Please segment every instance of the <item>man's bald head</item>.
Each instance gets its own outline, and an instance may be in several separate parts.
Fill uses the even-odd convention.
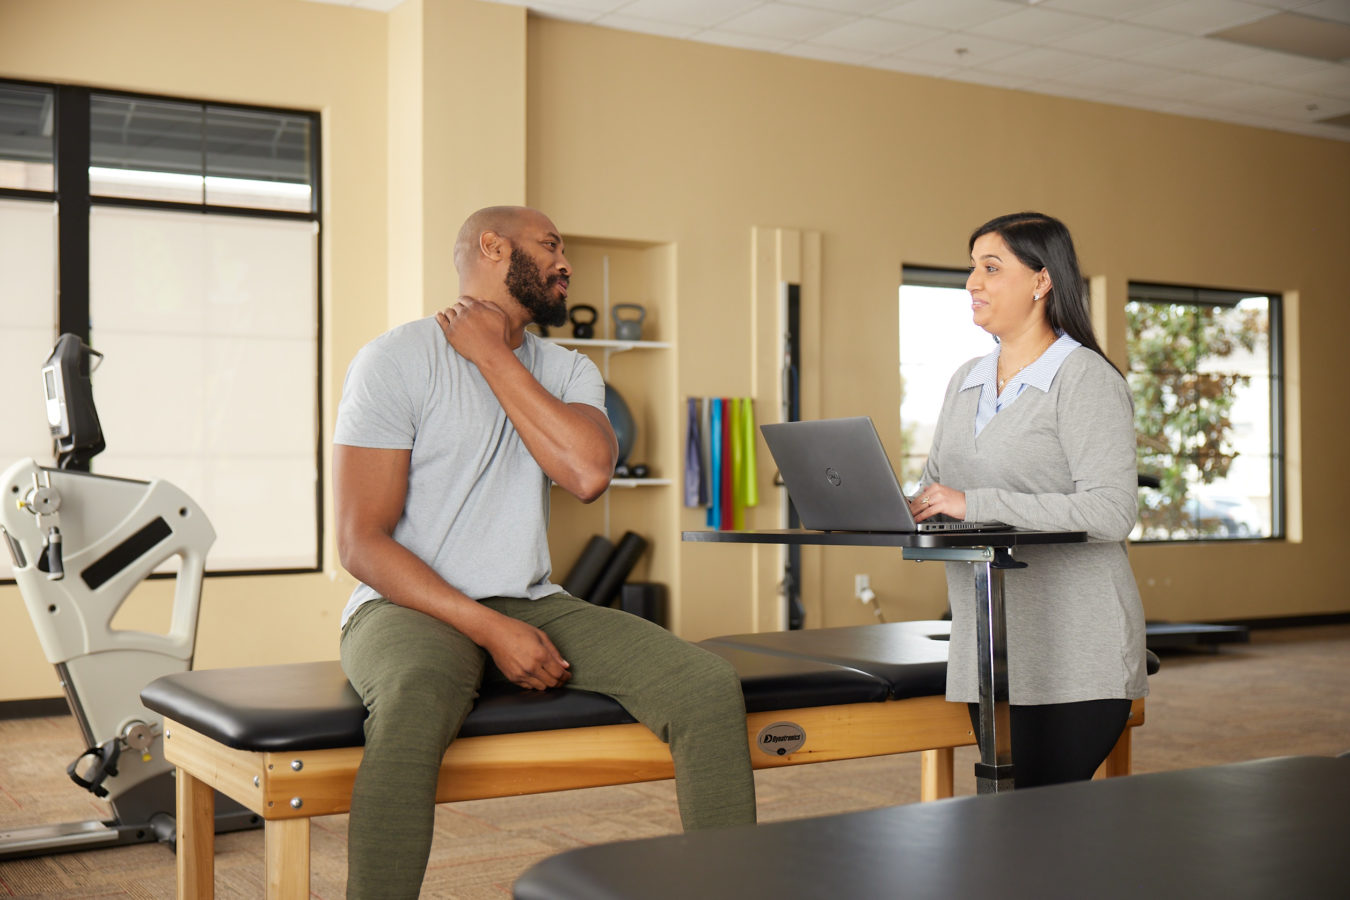
[[[488,231],[513,240],[524,222],[531,217],[542,217],[542,213],[525,206],[493,206],[478,210],[468,217],[459,231],[454,248],[454,265],[462,277],[479,254],[482,235]]]

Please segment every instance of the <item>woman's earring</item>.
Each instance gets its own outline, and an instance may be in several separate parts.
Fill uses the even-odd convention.
[[[1039,301],[1040,297],[1040,293],[1033,293],[1033,301]]]

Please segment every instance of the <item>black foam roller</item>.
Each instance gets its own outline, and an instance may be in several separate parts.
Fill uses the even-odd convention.
[[[619,592],[622,585],[647,546],[647,541],[636,533],[629,531],[623,535],[587,599],[598,605],[610,605]]]
[[[604,536],[596,535],[591,537],[563,582],[562,587],[570,595],[583,599],[588,599],[614,551],[614,544]]]

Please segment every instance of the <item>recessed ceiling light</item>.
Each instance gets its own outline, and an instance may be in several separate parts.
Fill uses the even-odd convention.
[[[1350,25],[1288,12],[1273,15],[1256,21],[1215,32],[1207,36],[1252,46],[1325,60],[1338,61],[1350,59]]]

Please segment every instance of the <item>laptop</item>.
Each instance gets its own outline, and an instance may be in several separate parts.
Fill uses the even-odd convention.
[[[922,533],[965,531],[1008,531],[1012,528],[1002,523],[960,521],[943,515],[916,523],[870,416],[761,425],[762,432],[804,528],[819,531]]]

